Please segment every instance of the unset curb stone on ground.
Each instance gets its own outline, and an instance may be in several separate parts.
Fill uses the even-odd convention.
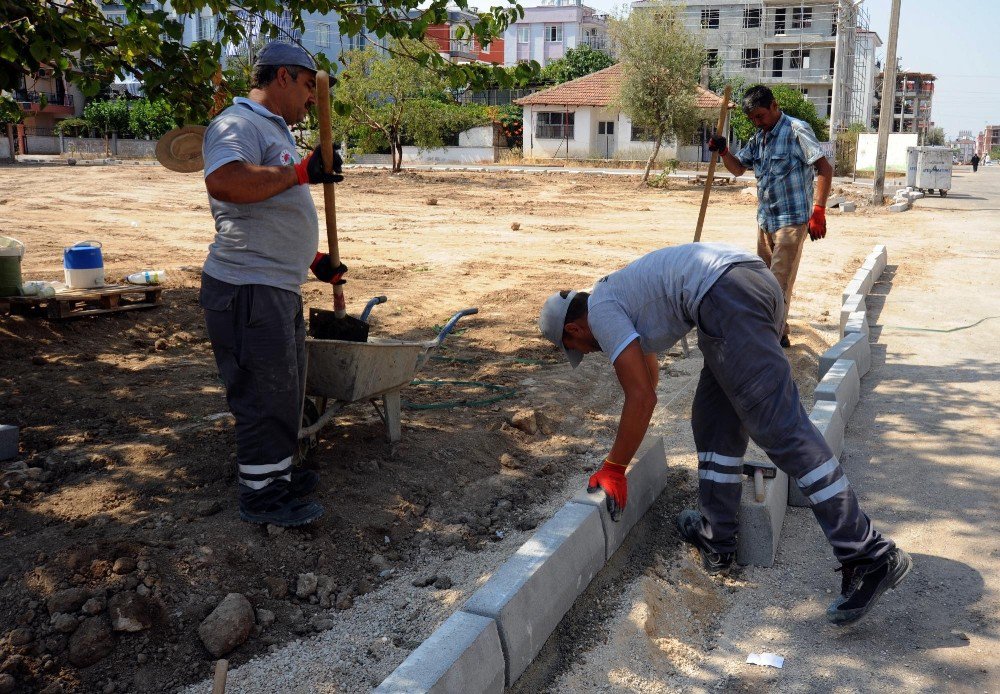
[[[827,400],[836,402],[840,408],[845,422],[849,421],[850,417],[859,401],[860,393],[860,380],[856,363],[852,360],[840,359],[835,362],[815,388],[814,397],[815,401]]]
[[[374,694],[412,694],[417,691],[433,694],[448,694],[454,692],[472,692],[490,694],[498,694],[503,691],[505,679],[505,661],[496,623],[493,619],[460,611],[452,615],[426,640],[386,679],[374,690]]]
[[[823,436],[833,455],[839,458],[842,454],[845,435],[846,422],[836,401],[818,400],[814,403],[809,419]],[[794,479],[789,479],[787,505],[798,507],[807,507],[811,505]]]
[[[18,455],[19,445],[19,427],[12,425],[0,425],[0,460],[6,460],[14,458]]]
[[[765,497],[763,502],[756,502],[753,477],[748,477],[743,483],[738,519],[738,540],[736,560],[738,564],[768,567],[773,565],[779,541],[787,506],[787,497],[789,485],[788,476],[782,470],[776,470],[776,477],[764,480]]]

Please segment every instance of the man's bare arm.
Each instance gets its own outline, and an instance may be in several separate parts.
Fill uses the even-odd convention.
[[[299,184],[297,173],[292,166],[260,166],[241,161],[234,161],[224,165],[209,175],[205,180],[206,187],[210,195],[217,200],[238,204],[246,204],[264,201]]]
[[[736,177],[740,176],[747,170],[735,156],[728,149],[722,158],[722,162],[727,170]]]
[[[815,204],[825,208],[827,203],[831,188],[833,173],[833,169],[827,157],[823,157],[813,164],[817,174],[817,179],[815,195]]]
[[[609,460],[626,466],[635,454],[647,430],[657,398],[650,374],[648,361],[637,338],[623,350],[614,363],[614,368],[625,395],[625,400],[614,444],[608,456]]]

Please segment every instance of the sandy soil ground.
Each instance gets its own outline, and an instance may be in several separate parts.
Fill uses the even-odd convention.
[[[337,191],[342,254],[350,269],[346,293],[355,311],[373,294],[391,299],[373,313],[373,335],[427,340],[455,310],[476,305],[481,313],[464,321],[419,377],[490,384],[516,389],[517,397],[480,407],[404,411],[402,442],[390,448],[376,413],[360,404],[347,408],[322,435],[311,457],[323,476],[317,496],[328,510],[319,525],[278,534],[242,524],[236,514],[232,429],[225,403],[197,304],[198,272],[213,230],[201,179],[152,167],[34,168],[0,168],[0,232],[26,242],[25,278],[59,279],[62,247],[84,239],[102,240],[109,279],[143,268],[165,268],[169,275],[163,308],[67,322],[0,316],[0,421],[21,425],[21,456],[32,474],[6,473],[0,497],[0,668],[28,691],[169,691],[207,676],[213,662],[196,635],[199,624],[227,593],[242,593],[258,610],[258,622],[248,640],[229,656],[235,666],[268,653],[318,642],[337,666],[327,681],[301,691],[365,691],[384,677],[568,496],[606,452],[621,403],[608,364],[593,358],[573,375],[536,333],[536,308],[554,288],[581,287],[653,248],[691,240],[701,192],[678,182],[665,189],[639,189],[631,179],[584,175],[354,172]],[[789,352],[804,398],[811,398],[817,356],[836,337],[840,289],[893,218],[864,210],[848,218],[831,217],[829,240],[807,247],[792,313],[795,346]],[[686,561],[671,528],[673,512],[691,503],[693,458],[684,446],[685,410],[699,361],[664,355],[661,402],[673,401],[661,432],[674,434],[671,459],[678,481],[600,583],[645,577],[664,562]],[[141,594],[152,628],[116,634],[107,657],[83,668],[69,662],[77,625],[53,616],[53,599],[73,587],[98,600],[91,610],[122,592]],[[553,687],[587,648],[603,640],[614,604],[598,599],[565,623],[523,686]],[[649,620],[687,625],[671,657],[694,668],[740,583],[739,578],[709,603],[681,611],[668,591],[657,597]],[[702,238],[753,247],[754,199],[736,190],[718,189]],[[484,397],[482,387],[409,387],[403,397],[415,404]],[[530,410],[551,418],[553,427],[532,435],[509,425],[514,414]],[[326,576],[326,596],[295,597],[299,574]],[[302,290],[308,306],[328,307],[329,287],[313,281]],[[412,580],[446,575],[437,586],[414,587]],[[938,232],[929,222],[913,233],[930,240]],[[65,607],[80,621],[79,604]]]

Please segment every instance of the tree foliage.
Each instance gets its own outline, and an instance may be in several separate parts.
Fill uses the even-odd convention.
[[[810,125],[819,141],[829,141],[829,124],[827,120],[820,117],[815,107],[798,89],[785,85],[769,85],[781,110],[788,115],[806,122]],[[734,137],[738,140],[744,142],[748,141],[755,131],[755,127],[741,109],[737,108],[731,112],[731,125]],[[739,104],[745,90],[737,94],[734,89],[733,101]]]
[[[83,117],[90,127],[100,132],[105,138],[114,133],[125,133],[129,127],[129,111],[126,99],[121,98],[106,100],[93,100],[88,103],[83,112]]]
[[[606,53],[592,48],[586,44],[567,50],[565,56],[551,62],[540,70],[540,81],[558,84],[585,76],[611,66],[616,62]]]
[[[934,127],[927,130],[924,144],[930,146],[943,146],[945,143],[945,130],[941,127]]]
[[[174,118],[183,123],[204,120],[213,104],[213,77],[220,68],[223,45],[238,46],[255,37],[266,39],[282,38],[285,32],[275,13],[287,9],[293,31],[304,32],[304,17],[309,13],[336,13],[339,18],[339,33],[345,36],[365,35],[371,39],[422,40],[429,26],[447,21],[447,6],[454,4],[469,11],[469,0],[381,0],[376,3],[358,3],[345,0],[241,0],[238,4],[213,0],[172,0],[170,13],[161,6],[151,10],[146,0],[123,0],[127,22],[117,23],[102,14],[99,2],[54,0],[0,0],[0,91],[18,88],[24,76],[37,72],[42,65],[54,68],[57,75],[76,83],[87,97],[96,96],[102,85],[131,74],[143,82],[145,93],[152,99],[165,99],[172,105]],[[439,73],[453,86],[478,85],[489,78],[511,85],[511,74],[523,80],[537,72],[537,65],[521,65],[513,72],[478,64],[452,64],[433,51],[416,58]],[[479,13],[475,25],[464,27],[463,33],[485,46],[501,35],[507,26],[524,15],[516,0],[505,0],[505,4]],[[200,15],[204,9],[213,13],[218,41],[198,41],[186,46],[183,41],[183,18]],[[322,67],[331,67],[323,54],[316,58]]]
[[[623,69],[623,80],[617,106],[630,117],[633,125],[651,134],[655,145],[646,166],[643,182],[647,182],[650,169],[665,139],[688,139],[697,128],[700,117],[696,104],[696,89],[705,52],[699,40],[686,30],[678,7],[660,3],[637,8],[628,16],[611,19],[610,33]]]
[[[129,130],[135,137],[142,138],[157,139],[177,125],[172,115],[172,110],[169,104],[163,99],[153,100],[142,99],[129,102]]]

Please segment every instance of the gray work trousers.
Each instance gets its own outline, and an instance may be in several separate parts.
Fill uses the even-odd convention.
[[[296,450],[305,382],[305,330],[301,297],[296,293],[261,284],[232,285],[203,273],[200,300],[219,372],[225,384],[228,407],[235,418],[238,475],[241,506],[264,506],[285,494]]]
[[[698,309],[698,340],[705,362],[692,406],[692,426],[699,459],[699,503],[703,520],[701,532],[708,545],[720,554],[736,551],[737,518],[743,481],[742,467],[749,437],[756,441],[774,464],[800,485],[838,560],[844,563],[875,559],[892,549],[894,544],[875,530],[860,504],[839,462],[803,409],[789,363],[779,342],[784,318],[784,300],[780,286],[763,262],[752,261],[732,266],[706,294]]]

